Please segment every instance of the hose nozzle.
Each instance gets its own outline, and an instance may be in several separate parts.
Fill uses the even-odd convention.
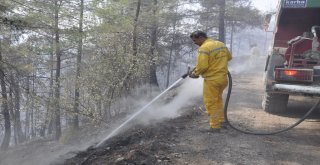
[[[183,74],[182,77],[184,79],[188,76],[190,71],[190,67],[188,67],[187,72],[188,73]]]

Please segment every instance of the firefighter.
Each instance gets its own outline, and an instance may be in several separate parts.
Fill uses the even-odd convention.
[[[196,31],[191,33],[190,37],[195,44],[199,46],[197,54],[197,61],[196,66],[189,74],[189,78],[197,78],[201,75],[204,79],[203,96],[203,100],[206,111],[210,118],[209,121],[210,127],[209,132],[219,132],[222,125],[224,127],[225,122],[224,118],[223,101],[222,97],[223,91],[227,86],[228,82],[227,76],[228,70],[228,63],[232,58],[232,56],[225,44],[219,41],[208,38],[206,33],[202,31]]]
[[[250,51],[249,64],[251,68],[254,68],[256,64],[258,59],[259,59],[260,55],[260,52],[258,47],[257,44],[251,44],[250,47]]]

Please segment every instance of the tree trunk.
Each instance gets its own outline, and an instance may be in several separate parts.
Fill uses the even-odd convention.
[[[19,81],[16,81],[16,79],[13,73],[10,76],[10,82],[11,87],[10,90],[10,99],[12,110],[12,116],[14,123],[14,136],[16,144],[18,144],[24,141],[25,139],[22,131],[20,117],[20,88]],[[12,95],[13,92],[14,98]]]
[[[226,43],[225,42],[225,11],[226,1],[224,0],[219,0],[219,4],[220,8],[219,13],[219,41]]]
[[[75,92],[74,105],[73,124],[73,128],[77,130],[79,129],[79,120],[78,116],[79,112],[79,107],[80,87],[79,83],[80,79],[80,70],[82,54],[83,44],[83,19],[84,1],[82,0],[80,2],[80,10],[79,29],[79,36],[78,47],[78,51],[76,67],[76,71],[75,88]]]
[[[232,54],[233,50],[233,43],[234,29],[234,21],[232,21],[232,23],[231,27],[232,25],[231,29],[231,33],[230,36],[231,34],[230,38],[231,36],[230,43],[230,51]]]
[[[21,123],[20,106],[20,96],[21,94],[20,89],[20,85],[19,81],[15,81],[17,82],[14,85],[15,89],[14,87],[15,101],[15,125],[18,137],[18,142],[21,143],[25,141],[25,137],[23,133]]]
[[[51,49],[50,50],[50,58],[49,62],[50,66],[50,77],[49,90],[48,97],[46,100],[46,109],[45,120],[42,125],[41,128],[40,132],[40,136],[44,137],[45,135],[46,129],[48,126],[48,132],[47,132],[49,135],[52,134],[53,116],[52,109],[53,91],[54,76],[53,73],[54,63],[53,59],[54,55],[53,48],[54,50],[54,43],[53,39],[54,37],[52,34],[52,38],[50,38]]]
[[[27,140],[29,139],[30,121],[30,76],[28,75],[27,74],[26,90],[26,105],[27,103],[26,108],[26,116],[25,123],[26,121],[25,128],[25,136]]]
[[[158,83],[156,73],[156,69],[155,52],[154,52],[156,47],[157,37],[158,22],[157,19],[157,10],[158,4],[157,0],[153,0],[153,5],[152,9],[153,15],[153,20],[151,34],[151,40],[150,57],[150,84],[157,87],[159,86]]]
[[[173,46],[175,42],[176,30],[176,25],[177,21],[176,16],[173,21],[174,21],[173,26],[173,34],[172,36],[170,49],[169,58],[167,68],[167,77],[166,84],[166,88],[168,88],[170,81],[170,73],[172,61],[172,58],[173,48],[174,50]],[[177,13],[177,8],[175,10]]]
[[[9,86],[9,93],[8,104],[9,114],[12,122],[13,119],[13,123],[14,141],[15,145],[18,144],[18,140],[16,132],[15,122],[14,121],[15,117],[14,112],[14,106],[13,99],[14,101],[13,94],[13,75],[12,73],[8,73],[11,75],[9,75],[10,77],[8,81],[10,81]]]
[[[133,36],[132,35],[133,40],[132,42],[133,58],[134,58],[128,70],[128,71],[124,77],[121,83],[123,84],[123,87],[127,88],[128,90],[130,82],[129,81],[133,72],[134,72],[136,65],[137,62],[136,59],[138,51],[137,44],[137,34],[138,20],[140,13],[141,4],[141,0],[138,0],[136,11],[135,17],[134,19]]]
[[[51,45],[51,49],[52,47],[50,54],[50,82],[49,93],[48,105],[47,109],[48,115],[47,120],[48,118],[48,134],[52,134],[53,128],[54,116],[52,110],[53,110],[52,106],[53,108],[52,102],[53,98],[53,94],[54,76],[54,72],[53,74],[54,68],[54,54],[53,50],[54,46],[54,34],[52,34]]]
[[[61,134],[61,128],[60,109],[60,81],[61,55],[60,46],[59,25],[58,27],[59,19],[59,6],[58,1],[60,0],[55,0],[55,23],[54,27],[55,33],[55,45],[56,63],[56,68],[55,87],[55,97],[54,101],[55,111],[55,137],[57,141],[60,138]]]
[[[35,108],[35,104],[34,106],[35,102],[35,75],[36,77],[35,73],[33,73],[32,80],[32,90],[31,97],[32,95],[31,106],[30,116],[31,124],[31,136],[32,138],[36,136],[35,125],[34,115],[36,114],[34,112]]]
[[[1,90],[2,100],[1,98],[2,106],[2,114],[4,117],[4,121],[5,133],[3,141],[0,148],[2,149],[0,150],[4,150],[8,149],[10,141],[11,133],[11,127],[9,111],[8,106],[7,89],[6,91],[5,76],[4,69],[2,63],[3,65],[2,56],[2,50],[1,46],[2,44],[0,39],[0,80]]]
[[[137,55],[137,32],[138,20],[140,12],[141,2],[141,0],[138,0],[137,9],[136,8],[136,13],[134,21],[133,37],[133,43],[132,41],[133,51],[133,56],[136,57]]]

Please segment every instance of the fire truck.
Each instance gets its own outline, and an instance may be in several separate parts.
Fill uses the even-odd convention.
[[[265,86],[265,92],[262,104],[263,109],[267,112],[272,113],[280,113],[286,111],[289,97],[291,95],[302,95],[312,97],[320,96],[320,49],[319,45],[320,29],[320,0],[280,0],[278,7],[278,11],[276,14],[276,24],[274,32],[273,47],[266,61],[264,82]]]

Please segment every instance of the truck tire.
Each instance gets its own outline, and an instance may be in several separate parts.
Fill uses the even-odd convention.
[[[279,67],[284,67],[285,60],[283,56],[283,55],[275,53],[268,56],[266,63],[265,69],[264,80],[265,90],[272,90],[272,82],[276,81],[275,80],[274,75],[274,68]]]
[[[287,94],[272,93],[266,92],[264,97],[263,99],[262,106],[264,110],[265,111],[269,113],[282,113],[286,111],[289,97],[289,95]]]

